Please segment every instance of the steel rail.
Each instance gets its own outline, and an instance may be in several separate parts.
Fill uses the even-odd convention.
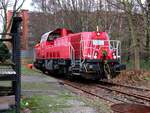
[[[100,85],[95,86],[103,89],[106,89],[110,91],[114,91],[119,93],[122,94],[126,95],[140,99],[145,100],[149,102],[150,102],[150,97],[144,96],[139,94],[133,93],[129,92],[131,93],[129,93],[122,91],[112,88],[110,88],[106,86]]]
[[[117,102],[112,101],[112,100],[100,95],[93,93],[95,92],[87,91],[87,90],[72,84],[67,81],[60,81],[61,84],[64,84],[72,87],[76,89],[84,92],[93,96],[97,97],[106,101],[108,101],[115,104]],[[124,102],[125,101],[119,100],[116,101]]]
[[[64,84],[65,84],[76,89],[84,92],[93,96],[97,97],[106,101],[108,101],[114,104],[118,103],[119,102],[128,103],[130,102],[125,101],[122,99],[120,99],[116,97],[112,97],[112,99],[109,99],[109,98],[96,94],[95,93],[85,89],[82,89],[79,85],[79,87],[75,85],[74,85],[69,81],[64,81],[66,82],[62,81],[59,83]],[[138,103],[142,103],[140,102],[134,100],[134,102]],[[116,100],[114,101],[112,101],[113,99],[114,100]],[[118,102],[114,102],[116,101],[117,101]],[[69,84],[69,82],[70,82],[70,83]],[[130,101],[131,101],[131,100],[130,99]],[[133,101],[133,100],[132,99],[132,101]]]
[[[112,82],[108,81],[101,80],[98,82],[103,83],[110,84],[111,85],[124,87],[137,90],[146,91],[150,91],[150,89],[146,88],[142,88],[129,85],[126,85]]]

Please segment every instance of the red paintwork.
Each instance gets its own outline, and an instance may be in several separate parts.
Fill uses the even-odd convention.
[[[107,55],[106,59],[113,59],[112,52],[113,54],[113,50],[111,48],[110,50],[109,39],[108,34],[105,32],[87,32],[73,33],[69,30],[65,29],[56,29],[55,31],[49,32],[44,34],[41,39],[41,42],[35,46],[35,51],[36,59],[70,59],[71,57],[71,52],[70,54],[71,48],[71,44],[74,49],[75,55],[75,59],[80,59],[80,55],[82,59],[101,59],[102,57],[102,51],[107,51]],[[55,33],[59,33],[59,37],[51,41],[47,41],[48,36]],[[97,55],[95,54],[98,54],[97,57],[93,57]],[[98,42],[98,46],[93,44],[97,44]],[[104,46],[103,44],[104,42]]]

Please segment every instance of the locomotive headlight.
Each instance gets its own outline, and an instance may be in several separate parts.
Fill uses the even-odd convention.
[[[96,59],[98,55],[98,52],[95,52],[94,55],[94,59]]]
[[[116,59],[117,57],[115,53],[111,54],[113,55],[113,59]]]
[[[114,56],[112,57],[115,59],[118,57]]]
[[[99,34],[101,33],[97,32],[97,36],[101,35]]]
[[[88,57],[91,58],[91,55],[89,54],[88,53]]]

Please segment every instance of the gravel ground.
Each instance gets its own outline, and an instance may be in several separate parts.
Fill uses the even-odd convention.
[[[110,113],[110,111],[109,104],[108,106],[105,102],[98,100],[94,103],[95,102],[90,103],[86,97],[80,97],[77,95],[76,95],[70,91],[64,86],[60,84],[59,84],[58,80],[49,76],[47,76],[39,72],[35,72],[27,69],[27,72],[25,68],[25,72],[23,69],[22,74],[22,95],[27,98],[33,98],[37,96],[42,96],[40,97],[46,96],[46,100],[50,99],[49,100],[49,101],[44,103],[47,107],[45,108],[41,105],[45,111],[41,112],[40,109],[38,112],[38,107],[35,111],[35,109],[32,110],[33,107],[30,108],[32,113]],[[40,101],[38,102],[37,100],[37,103],[41,103]],[[30,113],[30,112],[26,112],[29,113]],[[29,72],[30,71],[32,72]]]

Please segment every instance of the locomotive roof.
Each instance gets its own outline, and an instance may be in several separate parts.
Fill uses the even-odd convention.
[[[74,33],[70,30],[63,28],[57,28],[56,30],[50,31],[43,34],[41,38],[41,42],[44,41],[46,41],[50,34],[51,35],[59,35],[60,37],[66,35]]]
[[[60,34],[63,29],[65,29],[68,34],[71,33],[73,33],[71,30],[63,28],[57,28],[56,30],[50,31],[43,34],[42,37],[44,36],[44,37],[49,35],[50,34]]]
[[[60,33],[63,29],[68,33],[74,33],[70,30],[65,28],[58,28],[55,30],[51,32],[54,33]]]

